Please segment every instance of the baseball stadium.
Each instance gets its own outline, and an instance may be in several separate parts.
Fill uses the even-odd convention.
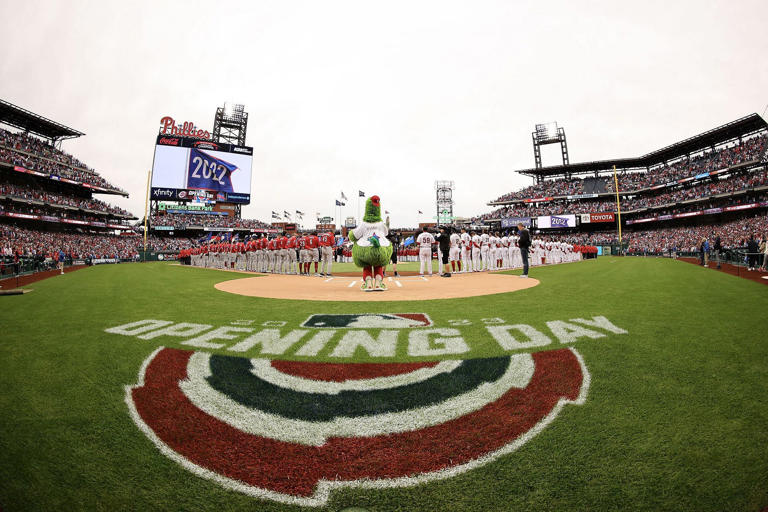
[[[338,1],[292,7],[234,2],[220,4],[2,4],[3,76],[0,99],[0,512],[74,510],[198,511],[767,511],[768,503],[768,132],[762,28],[768,9],[762,2],[642,6],[623,11],[612,4],[488,5],[392,5],[393,13]],[[18,46],[33,33],[38,43]]]

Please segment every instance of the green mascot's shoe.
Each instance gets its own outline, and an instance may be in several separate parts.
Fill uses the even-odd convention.
[[[369,276],[369,278],[365,279],[362,284],[361,286],[361,290],[366,291],[373,291],[374,289],[374,285],[372,280]]]

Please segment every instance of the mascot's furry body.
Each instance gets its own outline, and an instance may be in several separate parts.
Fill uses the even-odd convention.
[[[366,291],[386,290],[386,286],[383,281],[383,269],[390,261],[393,249],[387,237],[388,231],[386,224],[382,221],[381,214],[380,197],[373,196],[366,200],[365,215],[361,224],[348,234],[353,243],[352,252],[354,264],[363,269],[363,284],[361,288]]]

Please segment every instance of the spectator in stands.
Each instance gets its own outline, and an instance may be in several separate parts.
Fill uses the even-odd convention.
[[[722,244],[720,236],[714,233],[715,238],[714,241],[713,253],[716,263],[716,268],[719,269],[721,268],[721,260],[720,260],[722,248]]]
[[[752,271],[756,269],[757,265],[757,259],[759,252],[759,245],[755,238],[753,233],[747,243],[747,252],[748,270]]]

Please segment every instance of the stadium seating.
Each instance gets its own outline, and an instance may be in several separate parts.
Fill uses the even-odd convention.
[[[228,216],[220,216],[196,214],[160,214],[150,216],[150,223],[154,226],[165,226],[184,227],[186,228],[195,226],[210,227],[253,229],[268,229],[273,225],[254,219],[233,218]]]
[[[743,145],[733,145],[703,154],[688,160],[684,159],[669,166],[664,165],[653,168],[646,172],[623,173],[618,176],[619,188],[622,192],[635,191],[689,177],[711,170],[717,170],[745,162],[762,159],[768,149],[768,135],[763,134],[743,141]],[[604,192],[614,191],[613,179],[591,178],[563,178],[555,180],[549,180],[523,189],[519,191],[506,193],[491,203],[495,203],[536,198],[599,193],[595,191],[595,180],[604,182]]]
[[[72,156],[39,139],[24,134],[14,133],[0,129],[0,161],[8,164],[43,173],[50,176],[69,179],[77,182],[120,192],[126,194],[123,190],[109,183],[96,172]]]

